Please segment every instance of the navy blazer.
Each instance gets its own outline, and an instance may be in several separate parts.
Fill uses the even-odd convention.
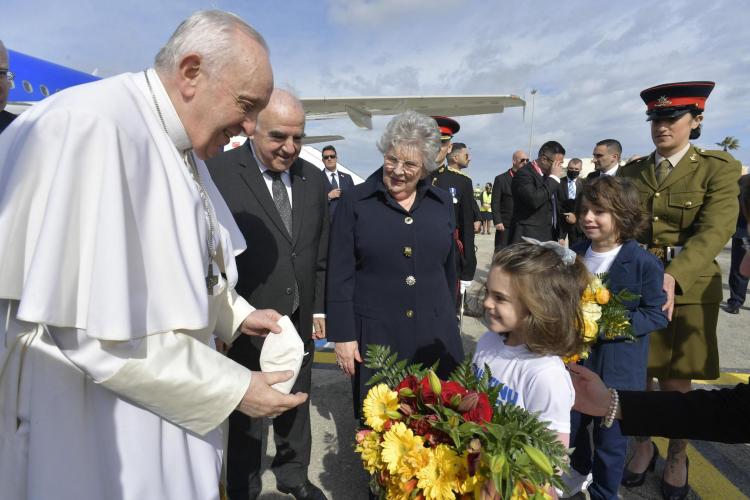
[[[422,363],[427,367],[439,360],[438,374],[446,378],[463,358],[463,349],[455,314],[456,274],[453,233],[455,227],[453,204],[449,193],[423,180],[418,183],[416,200],[409,211],[401,207],[388,193],[383,183],[382,170],[348,191],[344,191],[332,225],[329,245],[326,295],[327,339],[333,342],[358,341],[360,354],[365,355],[368,344],[389,345],[399,358]],[[360,407],[367,390],[365,384],[374,372],[359,364],[353,385],[355,405]]]
[[[666,295],[662,289],[664,271],[661,262],[647,251],[640,247],[635,240],[626,240],[610,268],[608,274],[608,287],[613,294],[625,289],[640,296],[638,299],[624,303],[630,313],[630,319],[635,335],[640,338],[635,342],[599,340],[593,347],[591,354],[584,364],[588,368],[597,373],[607,385],[619,390],[643,390],[645,386],[648,354],[648,333],[665,328],[668,323],[666,316],[661,309],[666,301]],[[591,243],[588,239],[573,245],[572,249],[583,258]]]

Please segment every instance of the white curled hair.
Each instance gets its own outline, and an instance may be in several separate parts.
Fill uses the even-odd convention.
[[[554,241],[548,241],[542,242],[533,238],[523,237],[522,238],[525,242],[537,245],[554,251],[561,259],[565,265],[572,265],[576,260],[577,254],[573,251]]]
[[[205,66],[209,70],[219,71],[236,56],[236,35],[237,31],[243,32],[256,41],[268,52],[268,47],[262,35],[235,14],[218,10],[203,10],[194,13],[180,24],[167,42],[156,55],[154,65],[156,69],[165,73],[169,73],[175,70],[184,56],[190,53],[198,53],[203,57]]]
[[[422,156],[422,162],[427,172],[433,172],[437,167],[435,160],[440,148],[440,134],[437,124],[434,119],[412,110],[408,110],[397,115],[389,121],[383,134],[377,143],[378,150],[384,154],[393,149],[406,145],[412,145],[418,148]]]

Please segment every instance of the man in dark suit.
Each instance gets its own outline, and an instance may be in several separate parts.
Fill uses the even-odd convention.
[[[512,157],[512,164],[511,169],[495,177],[493,187],[491,205],[493,220],[496,229],[494,246],[496,252],[508,245],[511,228],[511,222],[513,211],[513,200],[511,188],[512,180],[518,170],[529,161],[528,154],[521,150],[517,150]]]
[[[259,114],[256,132],[246,144],[216,157],[208,163],[215,182],[225,199],[248,243],[248,249],[236,259],[239,276],[237,292],[260,308],[272,308],[290,317],[305,345],[306,354],[292,392],[310,392],[314,339],[325,337],[324,303],[325,273],[329,224],[325,181],[316,167],[298,158],[301,149],[305,120],[304,110],[298,99],[285,91],[275,89],[266,108]],[[308,480],[307,473],[310,457],[311,434],[308,402],[275,418],[273,422],[276,453],[272,466],[279,491],[292,494],[297,499],[325,499],[324,493]],[[261,492],[262,421],[234,412],[229,417],[228,470],[227,491],[232,500],[255,499]],[[258,370],[262,338],[242,336],[230,348],[228,356],[245,366]]]
[[[7,51],[1,40],[0,43],[0,132],[2,132],[17,116],[5,110],[8,94],[13,76],[9,69],[9,60]]]
[[[622,147],[620,142],[614,139],[605,139],[596,143],[595,147],[592,154],[592,161],[596,170],[587,176],[587,180],[595,178],[601,175],[616,175],[619,166],[622,153]]]
[[[742,208],[749,200],[744,199],[747,195],[750,188],[750,175],[746,174],[741,177],[739,181],[740,187],[740,208],[737,220],[736,230],[732,238],[730,270],[729,275],[728,282],[730,290],[730,296],[723,310],[731,314],[739,314],[739,310],[745,301],[749,280],[740,273],[740,265],[746,253],[746,243],[749,235],[747,227],[748,223]]]
[[[577,223],[575,212],[576,203],[580,196],[581,190],[583,183],[579,177],[582,167],[582,160],[574,158],[568,161],[566,172],[566,176],[561,179],[557,196],[559,201],[560,219],[560,239],[568,238],[568,244],[569,246],[584,238],[584,236]]]
[[[514,208],[512,222],[513,230],[510,241],[514,243],[522,241],[522,237],[528,237],[543,241],[557,241],[559,237],[559,213],[557,196],[565,151],[562,145],[555,141],[548,141],[541,146],[537,159],[527,164],[519,170],[513,178],[511,187],[514,201]]]
[[[333,145],[329,145],[324,147],[321,153],[323,162],[325,168],[321,172],[326,181],[327,196],[329,204],[329,214],[332,219],[339,199],[343,190],[347,190],[354,187],[354,183],[351,176],[337,169],[337,153]]]

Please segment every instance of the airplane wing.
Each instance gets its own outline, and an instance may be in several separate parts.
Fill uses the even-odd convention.
[[[367,129],[372,129],[372,115],[393,115],[409,109],[428,115],[460,116],[501,113],[507,107],[525,107],[526,103],[521,97],[513,95],[461,95],[457,96],[407,96],[385,97],[369,97],[301,98],[308,120],[348,117],[355,125]]]

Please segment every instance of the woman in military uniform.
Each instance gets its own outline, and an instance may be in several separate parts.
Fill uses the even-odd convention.
[[[640,190],[643,207],[650,219],[650,226],[640,239],[665,264],[664,289],[667,294],[666,312],[670,320],[668,327],[650,334],[649,376],[658,378],[661,390],[685,392],[691,390],[691,379],[716,379],[720,375],[716,332],[719,304],[722,299],[722,281],[719,267],[715,259],[733,233],[737,211],[737,184],[741,165],[726,152],[700,149],[688,141],[699,138],[706,100],[715,83],[702,81],[665,84],[644,90],[640,95],[646,104],[655,151],[650,155],[627,164],[617,174],[632,179]],[[672,439],[660,488],[665,499],[682,499],[689,493],[686,451],[686,441]],[[622,481],[625,486],[637,486],[643,483],[647,470],[653,470],[657,449],[646,436],[637,440],[635,454],[627,466]]]

